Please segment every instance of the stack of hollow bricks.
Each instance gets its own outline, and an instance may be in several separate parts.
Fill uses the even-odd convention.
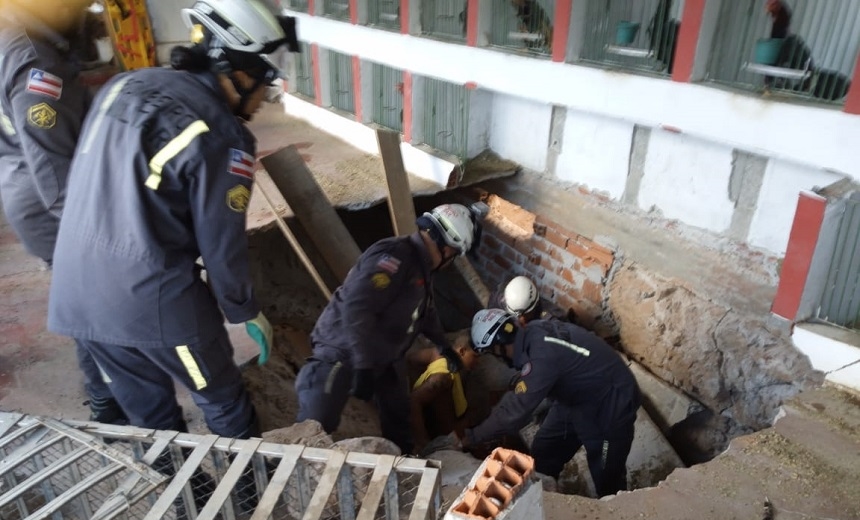
[[[484,222],[484,231],[477,267],[484,272],[485,279],[491,291],[496,290],[513,277],[519,275],[529,276],[537,285],[542,297],[554,303],[566,311],[570,309],[576,313],[578,324],[591,327],[602,312],[603,302],[603,288],[614,258],[613,251],[596,243],[588,238],[566,229],[553,221],[530,212],[499,197],[485,192],[479,194],[480,198],[490,206],[491,210]]]
[[[485,460],[460,498],[449,510],[448,518],[493,519],[508,507],[524,490],[532,477],[534,466],[533,458],[513,450],[496,448]]]

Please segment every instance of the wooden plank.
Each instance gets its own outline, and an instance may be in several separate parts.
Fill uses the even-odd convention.
[[[292,145],[260,159],[272,180],[302,225],[336,277],[342,283],[362,252],[321,189],[296,148]]]
[[[221,481],[203,508],[198,514],[198,518],[202,520],[209,520],[213,519],[219,514],[221,507],[230,496],[231,491],[236,487],[240,478],[248,465],[258,446],[262,443],[262,438],[237,441],[242,444],[240,450],[235,457]]]
[[[256,509],[250,520],[267,520],[276,506],[281,493],[283,492],[295,467],[301,456],[304,447],[297,445],[285,446],[283,457],[272,477],[270,482],[262,496]]]
[[[408,175],[405,169],[400,148],[401,141],[399,133],[391,130],[377,129],[376,134],[386,176],[388,191],[388,205],[395,236],[409,235],[417,230],[415,222],[416,216],[413,199],[409,184]]]
[[[423,472],[409,518],[409,520],[428,520],[436,518],[437,514],[437,508],[441,505],[440,486],[441,473],[439,469],[427,468]]]
[[[303,516],[303,520],[320,520],[338,480],[340,473],[343,469],[346,458],[346,453],[336,451],[332,451],[326,466],[321,476],[315,491]]]
[[[258,178],[256,181],[255,186],[262,196],[267,206],[274,216],[277,224],[282,233],[288,241],[311,276],[327,300],[331,300],[331,292],[314,265],[276,208],[275,205],[260,181],[259,177],[264,177],[271,181],[271,179],[267,171],[263,170],[258,170],[255,174]]]
[[[360,509],[356,520],[374,520],[390,474],[395,461],[395,457],[390,455],[379,455],[377,464],[372,475]]]
[[[156,503],[144,518],[144,520],[159,520],[163,518],[173,505],[174,501],[183,490],[188,482],[219,437],[215,435],[208,435],[196,447],[161,495]]]

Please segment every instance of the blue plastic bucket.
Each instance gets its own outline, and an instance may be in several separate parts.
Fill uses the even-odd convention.
[[[617,23],[616,34],[616,45],[631,45],[635,39],[641,24],[637,22],[621,21]]]
[[[755,63],[766,65],[776,65],[780,52],[785,40],[780,38],[774,38],[772,39],[760,39],[756,42],[754,50],[754,59]]]

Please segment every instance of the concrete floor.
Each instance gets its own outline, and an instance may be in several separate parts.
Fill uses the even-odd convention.
[[[821,391],[801,395],[789,408],[789,413],[775,427],[735,440],[727,452],[710,463],[675,471],[661,486],[623,494],[608,500],[596,500],[546,493],[545,512],[548,519],[586,518],[711,519],[735,518],[754,519],[860,519],[860,403],[855,395]],[[26,255],[5,221],[0,220],[0,399],[0,410],[71,419],[86,419],[89,413],[72,341],[44,330],[50,272],[42,270],[39,261]],[[290,143],[303,143],[312,170],[338,171],[355,159],[372,168],[381,163],[304,124],[289,123],[284,130],[277,115],[268,114],[257,123],[260,150],[274,150]],[[257,350],[240,325],[229,327],[239,364],[253,358]],[[184,390],[177,392],[192,432],[206,432],[201,415]],[[261,212],[259,225],[265,225],[272,217]],[[766,501],[774,513],[768,516]]]

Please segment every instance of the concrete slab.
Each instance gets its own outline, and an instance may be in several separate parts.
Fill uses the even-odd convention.
[[[825,324],[811,323],[803,323],[796,326],[792,338],[796,347],[802,352],[808,356],[814,368],[825,373],[825,379],[853,390],[860,392],[860,332],[840,328]]]

